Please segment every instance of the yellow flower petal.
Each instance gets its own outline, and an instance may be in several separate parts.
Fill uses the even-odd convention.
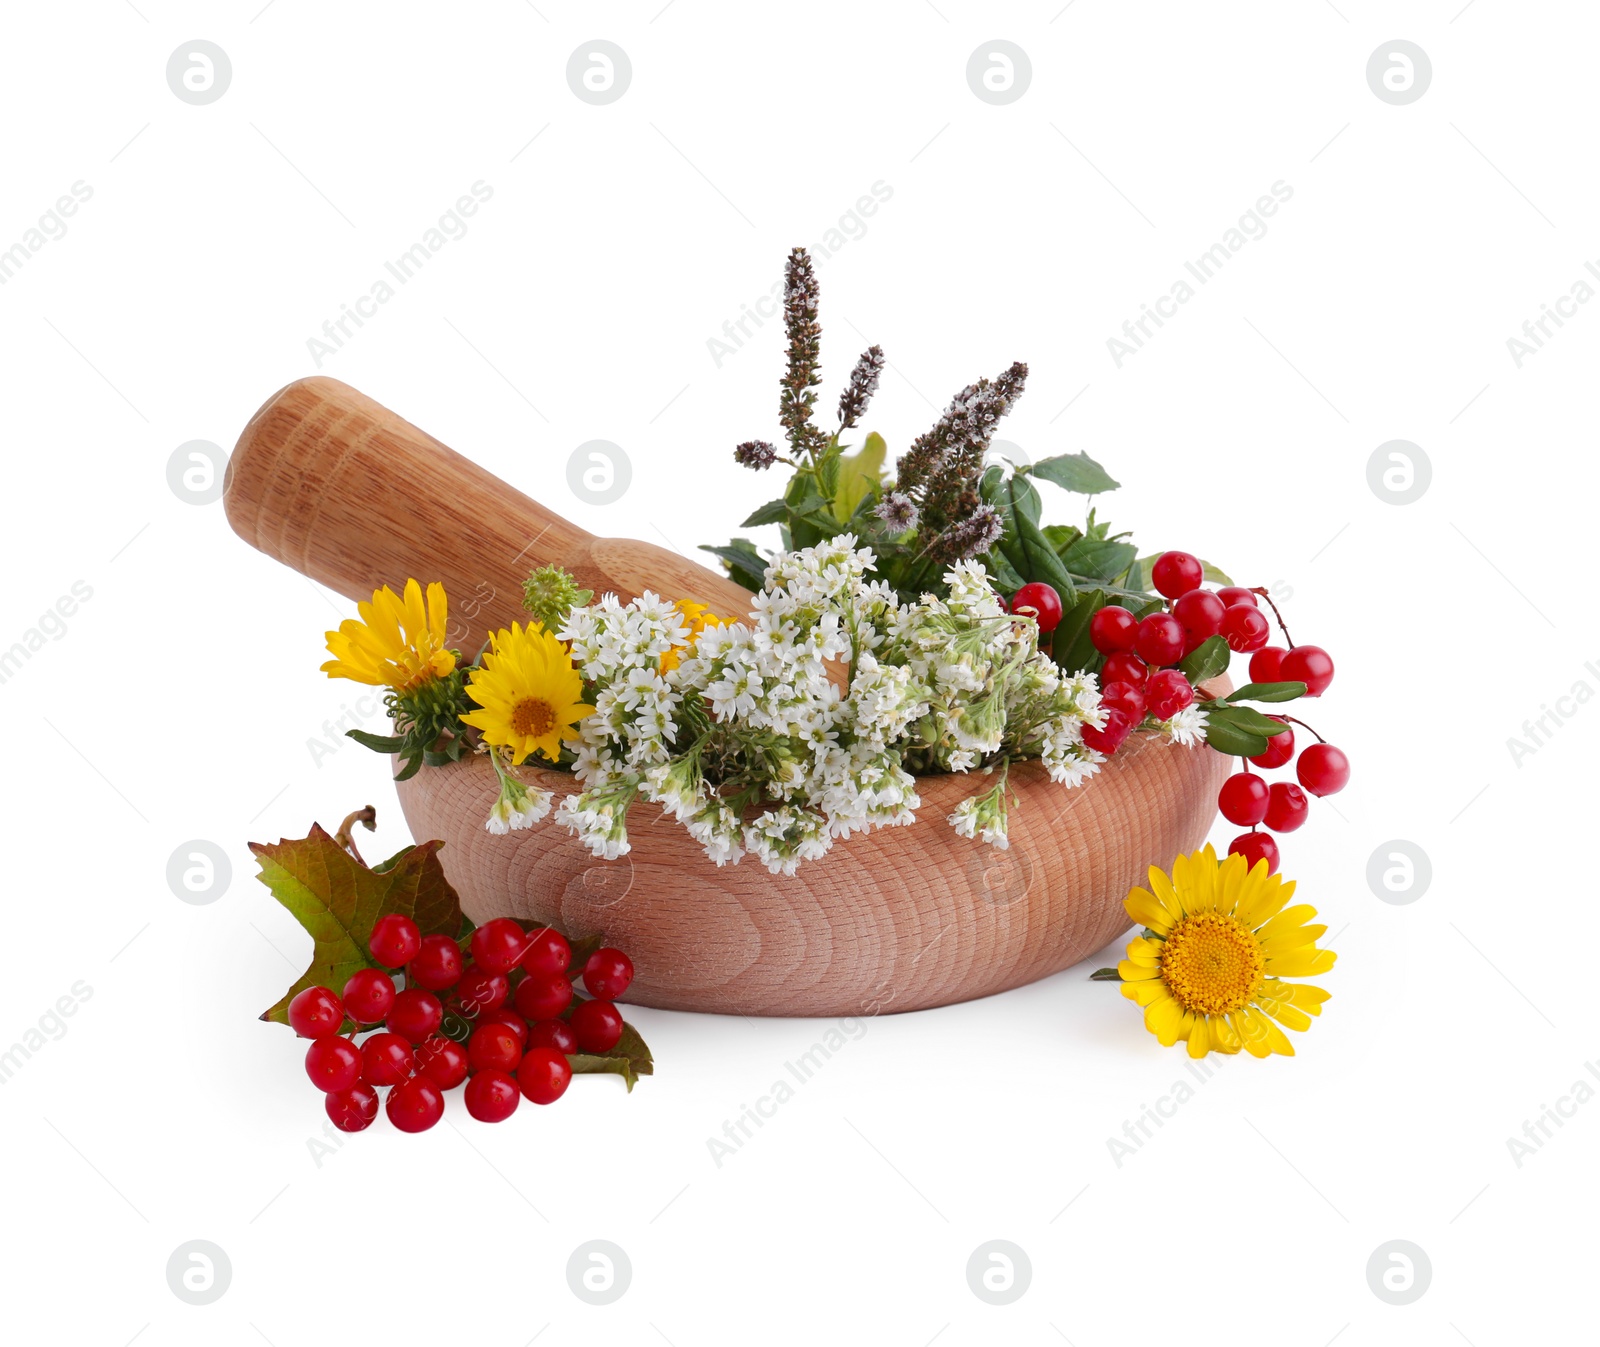
[[[1164,934],[1172,928],[1175,918],[1156,896],[1141,887],[1130,891],[1125,901],[1125,909],[1132,920],[1147,928]]]

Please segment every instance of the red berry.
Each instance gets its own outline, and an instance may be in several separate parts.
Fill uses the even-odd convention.
[[[442,1024],[443,1007],[438,997],[431,992],[417,988],[408,988],[396,995],[386,1021],[389,1029],[415,1045],[436,1034]]]
[[[1149,671],[1148,666],[1135,655],[1125,652],[1118,652],[1107,656],[1101,674],[1102,687],[1114,682],[1122,682],[1137,687],[1142,687],[1146,681]]]
[[[1305,793],[1298,785],[1279,781],[1270,786],[1267,809],[1263,821],[1266,827],[1275,832],[1284,833],[1296,830],[1305,823],[1309,810],[1309,802]]]
[[[612,1050],[620,1039],[624,1026],[623,1016],[609,1000],[581,1000],[573,1009],[569,1020],[581,1052],[603,1054]]]
[[[455,996],[463,1013],[470,1017],[476,1017],[484,1011],[496,1009],[503,1005],[510,996],[510,981],[505,974],[492,974],[474,964],[465,970],[455,988]]]
[[[377,1024],[386,1017],[395,999],[396,992],[393,980],[389,974],[376,969],[362,969],[352,975],[343,988],[343,1001],[347,1014],[360,1024]]]
[[[1131,651],[1137,634],[1138,621],[1130,610],[1117,606],[1106,606],[1097,610],[1090,619],[1090,639],[1096,650],[1108,655]]]
[[[1302,786],[1315,796],[1327,796],[1342,790],[1348,783],[1350,776],[1350,765],[1346,753],[1331,744],[1318,743],[1307,746],[1301,753],[1296,764],[1297,776]]]
[[[1085,725],[1082,731],[1082,741],[1091,748],[1107,756],[1115,753],[1130,735],[1135,724],[1125,712],[1115,709],[1109,709],[1104,712],[1105,725],[1098,729],[1091,725]]]
[[[508,1009],[498,1008],[484,1011],[478,1018],[478,1024],[500,1024],[510,1029],[518,1038],[520,1046],[525,1049],[528,1041],[528,1026],[521,1016]]]
[[[1151,674],[1144,690],[1149,714],[1157,720],[1164,721],[1169,720],[1192,703],[1195,697],[1194,688],[1180,670],[1161,670]]]
[[[287,1013],[290,1026],[301,1038],[318,1039],[337,1034],[344,1021],[345,1013],[341,1001],[330,989],[320,986],[313,986],[304,989],[291,1000]]]
[[[530,974],[517,986],[514,996],[515,1008],[528,1021],[557,1018],[571,1005],[573,993],[572,984],[564,974]]]
[[[410,1133],[422,1132],[437,1124],[444,1112],[444,1097],[438,1086],[428,1077],[418,1075],[398,1084],[391,1090],[386,1101],[386,1111],[391,1123],[399,1130]]]
[[[416,1057],[411,1044],[398,1034],[391,1032],[380,1032],[367,1039],[361,1046],[364,1079],[372,1085],[395,1085],[412,1076],[416,1067]]]
[[[1153,668],[1174,663],[1181,657],[1184,646],[1184,629],[1177,619],[1167,612],[1151,613],[1140,621],[1135,644],[1136,653]]]
[[[1260,651],[1270,637],[1270,627],[1265,615],[1253,605],[1237,604],[1228,607],[1223,614],[1220,631],[1231,650],[1242,653]]]
[[[442,1036],[433,1036],[416,1048],[417,1069],[429,1078],[442,1090],[448,1091],[460,1085],[468,1076],[470,1063],[466,1049],[460,1044]]]
[[[1225,605],[1215,593],[1201,589],[1194,589],[1180,596],[1173,604],[1172,612],[1186,633],[1188,643],[1195,646],[1224,630]]]
[[[1019,589],[1014,596],[1011,605],[1011,613],[1033,618],[1042,633],[1053,632],[1062,618],[1062,605],[1059,593],[1054,587],[1042,582],[1030,582]]]
[[[526,948],[528,939],[519,923],[509,918],[496,918],[474,931],[470,943],[472,958],[477,965],[491,974],[508,974],[519,962]]]
[[[1257,598],[1252,590],[1238,586],[1228,586],[1217,590],[1217,596],[1225,606],[1232,606],[1236,604],[1247,604],[1251,606],[1257,606]]]
[[[1293,756],[1295,739],[1292,728],[1286,725],[1283,732],[1270,736],[1267,741],[1268,748],[1262,753],[1250,756],[1249,761],[1254,765],[1264,768],[1275,768],[1283,765]],[[1282,718],[1273,716],[1268,718],[1282,722]]]
[[[344,1090],[327,1093],[325,1100],[325,1110],[329,1118],[339,1130],[352,1133],[362,1131],[375,1120],[378,1110],[378,1097],[376,1091],[368,1084],[357,1084]]]
[[[369,949],[373,958],[382,965],[393,968],[406,964],[416,956],[422,941],[420,930],[415,921],[403,915],[391,913],[379,918],[375,924],[369,942]]]
[[[574,1054],[578,1051],[576,1037],[569,1023],[558,1019],[546,1019],[534,1023],[529,1030],[528,1050],[538,1047],[550,1048],[564,1055]]]
[[[1282,659],[1287,652],[1284,647],[1265,646],[1253,652],[1249,665],[1250,681],[1261,683],[1283,681],[1280,671]]]
[[[1306,683],[1308,697],[1320,696],[1334,678],[1334,664],[1327,652],[1318,646],[1302,645],[1293,647],[1283,658],[1281,665],[1281,678],[1286,681],[1297,681]]]
[[[1180,551],[1169,551],[1160,555],[1153,564],[1151,571],[1151,580],[1156,590],[1168,599],[1175,599],[1199,587],[1203,579],[1203,568],[1201,562],[1191,554]]]
[[[620,950],[607,947],[596,951],[586,962],[582,978],[587,989],[594,996],[604,1001],[614,1001],[624,994],[633,980],[634,970],[630,958]]]
[[[1253,870],[1258,862],[1266,861],[1268,874],[1276,873],[1280,859],[1279,850],[1275,841],[1266,833],[1253,831],[1240,835],[1231,842],[1228,849],[1230,854],[1241,854],[1245,856],[1248,867]]]
[[[361,1081],[363,1063],[360,1050],[347,1039],[335,1036],[315,1040],[309,1045],[305,1060],[305,1069],[313,1085],[325,1093],[347,1090]]]
[[[475,1070],[487,1069],[514,1070],[522,1055],[520,1040],[512,1030],[502,1024],[487,1024],[475,1028],[468,1042],[467,1050],[470,1063]]]
[[[474,1119],[484,1122],[495,1123],[503,1121],[515,1112],[521,1100],[521,1094],[517,1081],[505,1070],[488,1068],[479,1071],[467,1085],[464,1095],[467,1110]]]
[[[571,1067],[564,1055],[549,1047],[533,1047],[523,1057],[517,1069],[516,1075],[522,1093],[534,1104],[550,1104],[564,1093],[571,1079]]]
[[[1265,817],[1269,795],[1267,783],[1259,775],[1246,772],[1232,775],[1224,783],[1219,793],[1218,802],[1220,811],[1229,822],[1242,826],[1255,827]]]
[[[417,986],[434,991],[444,990],[454,985],[462,975],[463,961],[457,943],[444,935],[430,935],[423,939],[419,950],[410,962],[408,976]]]
[[[1116,710],[1127,716],[1134,725],[1142,722],[1146,714],[1147,699],[1144,689],[1125,682],[1109,682],[1102,688],[1101,705],[1110,710]]]
[[[531,974],[566,974],[571,961],[571,949],[569,943],[560,933],[548,928],[533,932],[529,937],[529,943],[521,961],[523,967]]]

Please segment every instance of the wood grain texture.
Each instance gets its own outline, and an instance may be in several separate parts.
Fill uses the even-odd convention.
[[[441,862],[474,922],[507,915],[557,925],[572,935],[601,933],[631,955],[637,974],[626,1001],[659,1008],[769,1016],[835,1016],[905,1011],[963,1001],[1019,986],[1071,966],[1129,928],[1122,900],[1153,863],[1167,869],[1175,855],[1201,844],[1215,815],[1214,800],[1232,761],[1207,747],[1182,748],[1140,735],[1127,743],[1085,787],[1068,791],[1054,784],[1035,760],[1012,769],[1020,802],[1011,810],[1009,851],[958,837],[944,819],[982,780],[958,775],[918,779],[922,803],[915,824],[852,837],[790,878],[770,875],[753,857],[719,869],[658,806],[638,804],[628,814],[631,853],[613,862],[600,861],[550,819],[526,832],[492,836],[482,825],[499,792],[492,768],[482,757],[423,772],[396,787],[413,837],[444,840]],[[534,769],[524,777],[562,796],[576,788],[571,776]]]
[[[384,583],[398,590],[407,578],[442,582],[451,600],[451,643],[475,652],[489,628],[527,619],[521,601],[522,580],[537,566],[558,562],[598,595],[610,590],[626,601],[648,588],[670,599],[695,599],[725,617],[746,615],[751,595],[733,581],[652,543],[597,538],[532,500],[366,396],[333,379],[314,376],[289,385],[270,398],[244,428],[228,465],[223,500],[229,522],[241,537],[265,553],[354,600],[366,600]]]

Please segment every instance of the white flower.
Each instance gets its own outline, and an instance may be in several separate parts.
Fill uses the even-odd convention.
[[[1168,721],[1159,723],[1159,729],[1173,742],[1183,746],[1194,746],[1204,741],[1208,720],[1207,714],[1201,706],[1193,704],[1180,711]]]
[[[553,796],[551,792],[536,788],[530,789],[515,781],[503,782],[501,793],[491,811],[484,827],[492,833],[502,835],[512,831],[530,828],[549,814],[552,806]]]

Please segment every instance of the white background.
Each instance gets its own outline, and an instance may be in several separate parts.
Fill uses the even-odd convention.
[[[1590,304],[1517,368],[1506,341],[1583,276],[1600,236],[1592,163],[1594,18],[1581,5],[1301,0],[1223,6],[951,0],[761,6],[701,0],[427,5],[92,0],[4,8],[0,250],[14,244],[78,180],[94,195],[0,290],[7,477],[0,646],[9,646],[79,580],[93,596],[0,690],[8,749],[0,1046],[22,1039],[77,982],[93,993],[3,1085],[5,1322],[13,1341],[302,1344],[392,1337],[496,1343],[1062,1342],[1509,1343],[1586,1325],[1599,1103],[1584,1105],[1518,1166],[1506,1143],[1600,1058],[1592,1012],[1592,702],[1518,765],[1506,741],[1577,682],[1600,688],[1592,590],[1593,384],[1600,306]],[[893,196],[820,266],[827,406],[869,340],[893,362],[868,421],[898,453],[963,383],[1025,358],[1032,376],[1001,436],[1034,457],[1086,448],[1124,483],[1103,509],[1149,548],[1187,547],[1286,595],[1295,638],[1329,647],[1340,673],[1312,719],[1354,758],[1355,782],[1284,843],[1284,867],[1331,926],[1333,998],[1291,1060],[1230,1059],[1120,1166],[1107,1141],[1189,1076],[1115,989],[1086,982],[1094,962],[986,1002],[876,1020],[720,1169],[706,1146],[824,1027],[636,1011],[660,1072],[628,1096],[614,1080],[579,1080],[561,1105],[484,1128],[452,1097],[445,1126],[415,1138],[380,1124],[329,1154],[295,1040],[254,1018],[303,966],[309,941],[256,881],[247,848],[377,802],[380,856],[407,841],[382,762],[347,742],[317,764],[308,744],[356,690],[318,674],[323,634],[349,607],[239,543],[221,512],[170,491],[165,464],[186,440],[229,445],[267,394],[316,367],[306,344],[479,179],[494,193],[460,237],[323,365],[593,531],[693,547],[723,540],[772,487],[731,465],[734,442],[775,433],[782,336],[772,323],[719,365],[706,344],[881,180]],[[1280,180],[1294,192],[1260,236],[1119,369],[1105,343]],[[614,506],[586,507],[566,486],[567,455],[596,437],[625,447],[635,480]],[[627,1295],[598,1309],[568,1291],[566,1258],[591,1237],[623,1246],[634,1268]],[[164,78],[169,54],[196,37],[227,50],[233,83],[207,107],[180,102]],[[233,1265],[226,1295],[196,1308],[168,1290],[167,1256],[192,1238],[221,1245]],[[594,37],[622,46],[634,73],[622,99],[593,107],[567,86],[568,55]],[[164,874],[188,839],[211,839],[232,858],[232,884],[209,906],[178,902]],[[1368,88],[1368,56],[1395,37],[1421,45],[1434,69],[1424,97],[1395,107]],[[1420,501],[1397,507],[1368,488],[1368,457],[1397,437],[1423,447],[1434,476]],[[967,86],[968,56],[998,37],[1029,54],[1032,83],[1016,102],[992,106]],[[1393,838],[1423,848],[1434,879],[1414,904],[1382,903],[1367,884],[1368,858]],[[968,1290],[967,1257],[991,1238],[1025,1249],[1033,1284],[1005,1308]],[[1395,1238],[1427,1251],[1432,1284],[1403,1308],[1368,1289],[1368,1256]],[[1045,487],[1052,518],[1073,521],[1082,503]]]

